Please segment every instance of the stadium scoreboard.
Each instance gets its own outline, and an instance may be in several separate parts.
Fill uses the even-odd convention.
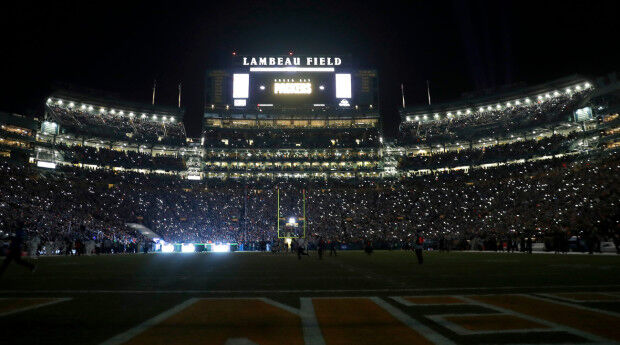
[[[226,106],[242,109],[269,107],[295,107],[299,106],[348,108],[356,105],[363,106],[378,105],[377,73],[373,70],[354,70],[346,56],[298,56],[234,55],[230,68],[223,70],[212,70],[207,73],[206,87],[207,91],[207,105]]]

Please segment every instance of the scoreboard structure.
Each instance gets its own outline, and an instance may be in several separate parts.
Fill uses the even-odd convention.
[[[225,69],[209,70],[206,74],[206,89],[201,144],[204,148],[203,175],[207,178],[373,178],[381,174],[381,128],[376,70],[355,68],[349,57],[336,55],[296,55],[290,54],[278,56],[234,54]],[[298,212],[292,212],[295,220],[306,219]]]
[[[234,54],[230,68],[223,70],[212,70],[207,72],[206,89],[206,109],[224,107],[250,111],[262,108],[319,108],[323,107],[342,110],[354,108],[374,109],[378,104],[378,85],[376,70],[354,70],[349,57],[343,56],[298,56],[294,55],[276,56],[254,55],[238,55]]]

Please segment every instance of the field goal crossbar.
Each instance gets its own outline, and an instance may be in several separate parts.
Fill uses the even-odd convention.
[[[303,221],[303,236],[285,236],[281,235],[280,230],[280,221],[286,221],[286,217],[281,217],[280,212],[280,189],[276,187],[277,193],[277,212],[276,216],[277,232],[278,238],[282,239],[289,238],[306,238],[307,223],[306,210],[306,193],[305,189],[302,189],[302,205],[303,218],[298,219],[299,221]]]

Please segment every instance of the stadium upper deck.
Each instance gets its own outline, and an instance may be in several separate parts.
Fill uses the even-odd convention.
[[[353,92],[348,106],[342,106],[336,97],[332,103],[310,104],[306,102],[239,106],[208,104],[204,116],[202,137],[198,140],[185,138],[182,110],[123,102],[112,98],[96,98],[68,92],[54,93],[46,101],[46,121],[23,124],[23,117],[3,118],[0,142],[5,156],[32,155],[31,162],[53,167],[58,163],[82,167],[173,173],[189,179],[216,178],[361,178],[423,174],[446,169],[462,169],[575,153],[597,148],[612,148],[620,146],[619,83],[610,75],[609,80],[592,82],[584,78],[571,77],[530,88],[431,107],[408,108],[402,112],[401,141],[383,143],[378,109],[372,104],[356,104]],[[313,90],[328,86],[329,78],[313,83],[310,77],[300,82],[283,82],[294,89],[308,83]],[[260,78],[255,86],[258,91],[261,86],[272,88],[283,79],[275,78],[268,83]],[[38,134],[32,128],[40,127]]]
[[[182,109],[125,102],[117,99],[102,99],[70,92],[59,91],[52,94],[46,101],[46,119],[59,123],[62,135],[70,133],[85,139],[95,137],[112,141],[119,141],[155,145],[180,145],[184,144],[186,137],[183,121],[184,113]]]
[[[500,138],[521,133],[532,128],[551,127],[568,122],[579,121],[585,117],[592,118],[592,114],[575,113],[577,110],[586,104],[594,88],[592,82],[585,78],[577,76],[571,76],[540,85],[487,96],[429,106],[421,106],[411,107],[401,110],[401,140],[403,144],[438,143],[448,143],[455,140],[473,141],[482,137],[491,138]]]

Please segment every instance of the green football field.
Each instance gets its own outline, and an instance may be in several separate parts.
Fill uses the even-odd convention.
[[[6,344],[389,344],[520,344],[609,343],[620,342],[620,256],[486,253],[426,253],[424,265],[418,265],[412,251],[377,251],[370,256],[354,250],[319,260],[314,251],[300,260],[294,255],[263,253],[220,253],[124,255],[38,258],[35,274],[13,264],[0,279],[0,333]]]

